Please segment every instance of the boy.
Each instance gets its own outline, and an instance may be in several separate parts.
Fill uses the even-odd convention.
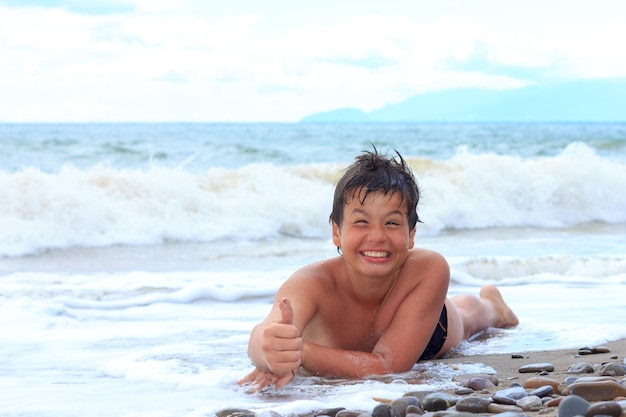
[[[252,383],[252,390],[256,391],[273,384],[277,389],[289,383],[301,366],[314,375],[354,378],[409,371],[417,361],[437,358],[458,344],[461,340],[490,327],[510,327],[518,324],[518,318],[505,303],[496,287],[486,286],[480,290],[480,297],[461,295],[446,299],[450,276],[447,261],[437,253],[423,249],[414,248],[419,190],[411,170],[398,152],[398,159],[379,154],[374,147],[374,152],[365,152],[349,167],[336,186],[331,216],[332,236],[340,256],[304,267],[293,274],[278,290],[273,308],[265,320],[253,329],[249,343],[248,354],[256,369],[238,383]]]

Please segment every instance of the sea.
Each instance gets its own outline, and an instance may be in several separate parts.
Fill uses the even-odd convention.
[[[453,387],[452,377],[460,373],[494,371],[476,360],[466,361],[462,357],[485,354],[504,354],[594,346],[626,337],[626,123],[408,123],[404,124],[206,123],[156,123],[0,124],[0,416],[124,416],[129,417],[212,416],[220,409],[235,407],[287,415],[340,406],[371,411],[377,398],[395,399],[407,391],[423,391]],[[387,154],[398,152],[412,165],[422,191],[415,245],[441,252],[452,267],[449,294],[477,293],[483,284],[496,284],[521,321],[514,329],[489,329],[454,349],[448,356],[461,358],[455,367],[434,362],[419,363],[409,372],[357,380],[315,377],[301,373],[288,387],[251,394],[236,382],[253,369],[247,355],[248,333],[269,312],[276,290],[298,267],[337,255],[328,221],[335,182],[357,155],[374,147]]]

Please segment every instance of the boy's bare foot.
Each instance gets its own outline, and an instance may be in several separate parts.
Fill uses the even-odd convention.
[[[513,327],[519,324],[519,319],[505,302],[499,290],[494,285],[486,285],[481,288],[480,293],[481,298],[489,301],[494,307],[497,314],[498,321],[496,327],[504,328]]]

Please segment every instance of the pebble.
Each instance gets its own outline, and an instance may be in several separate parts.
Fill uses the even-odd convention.
[[[469,375],[460,375],[453,377],[453,381],[457,382],[461,384],[466,387],[468,387],[468,382],[472,379],[477,377],[486,379],[496,386],[500,385],[499,384],[499,378],[493,375],[477,374],[471,374]]]
[[[336,414],[336,417],[358,417],[362,414],[360,411],[342,410]]]
[[[411,405],[421,408],[420,402],[418,398],[409,396],[405,396],[394,400],[389,404],[390,408],[391,417],[405,417],[406,413],[407,407]]]
[[[488,405],[488,412],[490,413],[497,414],[501,413],[510,412],[518,413],[523,411],[520,407],[513,405],[509,405],[492,403]]]
[[[492,404],[492,400],[488,397],[470,396],[471,397],[466,397],[459,400],[456,405],[456,411],[464,411],[474,413],[487,413],[490,404]]]
[[[536,411],[540,410],[543,406],[541,399],[537,396],[527,396],[518,400],[516,405],[524,411]]]
[[[600,380],[585,382],[579,380],[568,386],[564,391],[564,395],[577,395],[589,401],[601,401],[612,400],[617,397],[622,396],[626,396],[626,387],[613,380]]]
[[[522,373],[529,373],[544,372],[542,371],[549,372],[553,372],[555,368],[553,364],[547,363],[538,363],[534,364],[531,364],[525,365],[519,368],[519,372]]]
[[[314,413],[314,417],[323,416],[336,417],[337,413],[343,410],[345,410],[345,407],[339,407],[335,408],[325,409]]]
[[[600,366],[598,370],[598,375],[605,376],[624,376],[626,373],[626,371],[623,366],[616,363],[607,363]]]
[[[496,392],[492,397],[492,400],[496,403],[500,404],[504,404],[515,405],[519,399],[527,396],[526,390],[520,386],[518,387],[513,387]]]
[[[594,403],[590,405],[585,413],[585,417],[590,417],[602,415],[604,416],[619,417],[622,412],[622,408],[618,402],[614,401],[604,401],[602,402]]]
[[[468,395],[473,393],[474,391],[473,389],[466,387],[462,387],[455,390],[455,392],[456,395]]]
[[[528,379],[524,382],[523,387],[527,389],[532,389],[539,388],[545,386],[550,386],[556,391],[560,384],[557,380],[541,376],[536,376]]]
[[[427,395],[422,399],[422,404],[425,411],[440,411],[445,410],[455,405],[459,398],[449,394],[439,392],[435,392]]]
[[[480,377],[474,377],[469,379],[467,383],[467,387],[472,389],[476,391],[490,390],[495,388],[495,384],[486,378]]]
[[[578,352],[579,355],[586,355],[593,354],[608,353],[611,351],[610,348],[603,346],[599,346],[597,347],[584,347],[579,349]]]
[[[529,396],[536,396],[540,398],[543,398],[552,395],[554,391],[553,387],[549,385],[546,385],[535,389],[528,393]]]
[[[558,410],[558,417],[565,417],[584,416],[586,412],[590,405],[588,401],[583,398],[576,395],[571,395],[562,399],[559,405]]]
[[[569,374],[586,373],[594,373],[594,369],[592,365],[588,363],[584,362],[578,362],[569,366],[568,370],[565,372]]]
[[[226,408],[219,410],[215,413],[217,417],[256,417],[256,413],[250,410],[239,408]]]
[[[389,404],[377,404],[379,405],[375,406],[371,413],[372,417],[391,417],[391,411]]]

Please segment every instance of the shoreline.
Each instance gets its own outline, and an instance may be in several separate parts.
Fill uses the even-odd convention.
[[[491,354],[453,357],[433,360],[433,362],[451,365],[462,363],[479,363],[494,368],[497,377],[506,384],[517,382],[522,383],[528,379],[538,375],[535,373],[520,373],[519,369],[523,366],[531,364],[544,363],[553,364],[555,369],[546,376],[559,380],[561,380],[568,376],[582,375],[566,373],[571,364],[579,362],[586,362],[592,365],[614,362],[622,365],[626,365],[626,338],[622,338],[597,345],[588,346],[582,345],[578,348],[534,351],[513,352],[506,354]],[[599,346],[607,347],[611,350],[606,353],[596,353],[584,355],[578,354],[578,350],[584,347],[597,347]],[[513,355],[518,355],[522,357],[513,358]],[[584,374],[589,377],[595,374]]]

